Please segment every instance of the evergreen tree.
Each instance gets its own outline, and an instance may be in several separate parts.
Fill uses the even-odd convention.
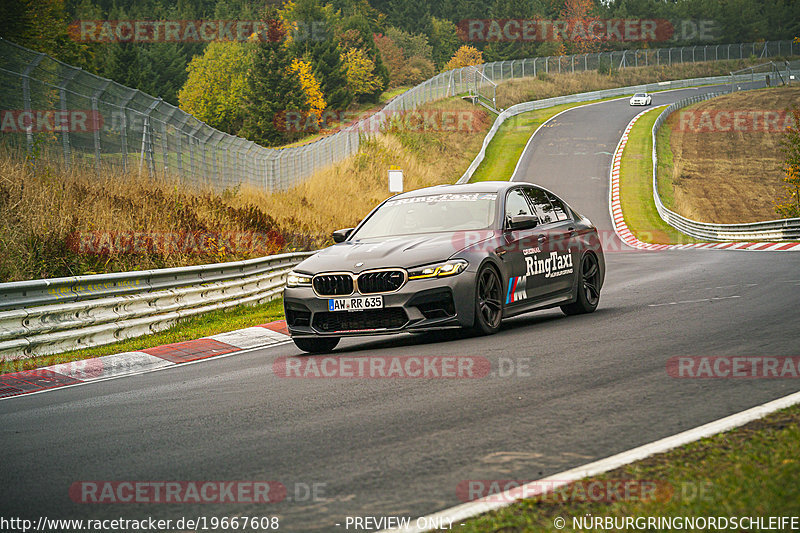
[[[296,77],[287,74],[292,59],[280,39],[272,38],[258,44],[254,56],[254,61],[247,77],[244,124],[239,134],[259,144],[266,145],[278,145],[299,137],[300,133],[287,126],[285,119],[287,111],[304,113],[307,109],[306,97],[299,81]]]
[[[496,41],[487,43],[484,48],[484,52],[486,61],[494,61],[534,57],[537,42],[520,40]],[[492,19],[527,19],[534,18],[541,13],[542,7],[525,0],[495,0],[490,12]]]
[[[348,89],[341,57],[342,49],[334,39],[327,39],[314,46],[312,55],[315,78],[320,81],[324,95],[329,107],[335,110],[344,110],[353,102],[353,95]]]
[[[431,33],[432,29],[431,16],[429,4],[428,0],[390,0],[389,7],[387,13],[387,19],[391,25],[412,33],[423,33],[427,35]]]
[[[432,49],[431,56],[437,68],[441,68],[452,56],[462,43],[456,25],[449,20],[432,17],[432,30],[429,39]]]
[[[287,4],[280,13],[281,19],[300,30],[297,35],[290,35],[289,52],[292,56],[310,61],[314,70],[314,77],[320,82],[326,102],[330,108],[337,110],[345,110],[353,100],[353,95],[348,88],[341,56],[345,51],[340,45],[339,38],[341,31],[337,24],[340,20],[339,13],[335,12],[332,6],[322,6],[318,0],[298,0],[291,4]]]

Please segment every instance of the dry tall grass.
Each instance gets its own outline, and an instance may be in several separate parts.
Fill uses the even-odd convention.
[[[727,61],[674,64],[670,66],[654,66],[613,69],[610,74],[600,74],[597,70],[585,72],[554,74],[552,67],[549,74],[542,73],[537,77],[510,80],[497,85],[497,105],[502,109],[518,103],[570,94],[664,81],[723,75],[750,65],[761,63],[764,60],[746,59]]]
[[[475,131],[393,131],[365,143],[359,154],[316,174],[295,189],[273,194],[245,188],[218,193],[190,188],[171,181],[144,179],[109,169],[97,177],[91,169],[65,171],[40,161],[34,171],[25,161],[6,153],[0,155],[0,281],[6,281],[176,266],[234,260],[281,251],[314,248],[329,243],[331,230],[355,225],[376,203],[388,197],[387,171],[392,164],[404,169],[405,190],[455,181],[469,165],[491,123],[491,116],[458,99],[434,107],[478,112]],[[75,242],[89,232],[173,234],[204,236],[220,234],[256,234],[266,237],[267,249],[230,246],[219,240],[199,251],[150,248],[141,253],[125,253],[109,248],[100,253],[88,253]]]
[[[681,111],[672,113],[663,127],[670,129],[670,145],[673,156],[671,175],[674,202],[670,207],[684,216],[700,221],[718,223],[743,223],[778,219],[774,204],[783,194],[783,168],[785,157],[780,145],[783,132],[764,129],[763,114],[754,129],[749,127],[753,121],[742,121],[742,126],[734,129],[732,119],[721,120],[723,131],[685,131],[681,126]],[[800,87],[781,87],[755,91],[743,91],[697,103],[682,110],[696,113],[695,117],[702,117],[706,111],[711,118],[714,112],[748,112],[782,111],[800,102]],[[701,121],[697,118],[690,123],[697,124]]]

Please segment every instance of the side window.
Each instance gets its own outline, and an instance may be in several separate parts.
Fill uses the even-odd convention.
[[[526,194],[530,200],[542,224],[546,224],[558,220],[553,208],[544,191],[537,188],[529,187],[524,189]]]
[[[506,200],[506,215],[507,217],[519,215],[532,215],[530,208],[523,194],[520,189],[514,189],[508,193]]]
[[[553,207],[557,220],[561,221],[569,219],[570,217],[568,213],[568,210],[562,201],[559,198],[549,193],[547,195]]]

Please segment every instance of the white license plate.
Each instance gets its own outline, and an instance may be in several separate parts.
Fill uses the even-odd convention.
[[[372,297],[357,297],[330,299],[328,300],[329,306],[329,311],[358,311],[370,309],[384,308],[382,296],[374,296]]]

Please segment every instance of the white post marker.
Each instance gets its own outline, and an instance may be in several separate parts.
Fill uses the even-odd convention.
[[[400,169],[391,168],[388,172],[389,192],[394,193],[399,193],[403,192],[403,171]]]

